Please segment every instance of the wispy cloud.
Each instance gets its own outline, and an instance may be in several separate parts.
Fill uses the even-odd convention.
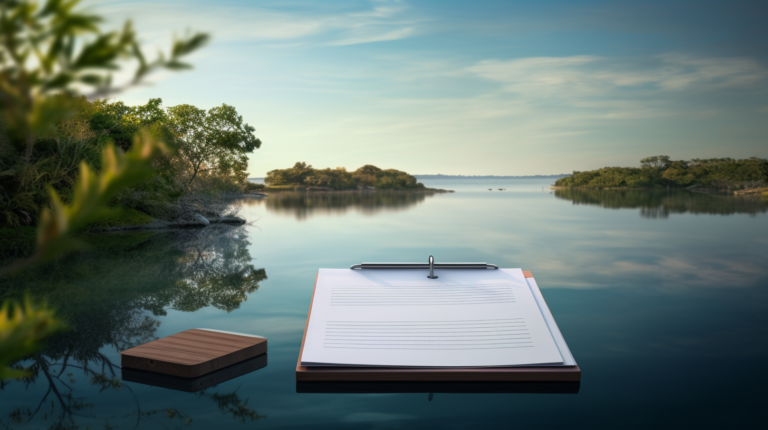
[[[713,259],[691,258],[687,256],[664,256],[648,261],[639,261],[621,260],[605,263],[609,258],[602,256],[580,256],[568,261],[555,260],[540,264],[538,269],[556,273],[563,273],[567,276],[553,277],[551,286],[559,288],[601,288],[634,285],[638,279],[647,279],[650,287],[669,292],[677,292],[688,289],[704,287],[711,288],[753,288],[759,280],[765,277],[766,271],[758,261],[725,261]],[[584,273],[585,267],[590,268],[588,273]],[[590,279],[591,283],[582,281],[582,279]]]
[[[559,109],[558,115],[564,118],[578,112],[595,120],[631,120],[678,116],[712,117],[726,107],[721,103],[736,92],[762,91],[768,75],[768,68],[759,61],[749,58],[720,58],[668,53],[647,58],[607,57],[581,55],[564,57],[534,57],[505,60],[494,59],[481,61],[466,68],[465,73],[501,85],[496,97],[512,99],[527,105],[529,111],[552,112]]]
[[[408,6],[400,0],[370,1],[365,8],[339,10],[334,8],[302,7],[269,9],[253,7],[212,4],[192,4],[184,8],[164,3],[122,4],[124,3],[100,5],[96,9],[114,18],[132,17],[152,34],[151,28],[193,28],[199,31],[211,32],[218,41],[297,41],[303,39],[308,43],[334,45],[339,46],[401,39],[416,34],[417,20],[407,16]]]
[[[407,27],[383,32],[379,29],[367,29],[359,34],[353,34],[352,37],[331,42],[330,45],[334,45],[338,46],[359,44],[394,40],[403,39],[413,34],[415,29],[411,27]]]
[[[525,95],[548,96],[564,98],[574,96],[602,96],[614,93],[618,90],[677,91],[691,90],[700,91],[734,87],[743,87],[759,84],[768,77],[768,69],[758,61],[748,58],[720,58],[698,57],[681,54],[665,54],[649,59],[607,58],[594,56],[536,57],[507,60],[484,60],[466,69],[480,77],[503,84],[505,90]]]

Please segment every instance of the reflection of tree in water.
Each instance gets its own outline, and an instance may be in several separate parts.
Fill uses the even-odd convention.
[[[8,417],[13,424],[27,422],[36,417],[55,420],[54,427],[68,428],[75,425],[74,417],[94,418],[93,403],[86,398],[74,395],[84,391],[75,389],[75,384],[86,382],[102,391],[122,391],[130,393],[136,408],[133,413],[136,425],[142,417],[147,417],[129,386],[122,383],[118,377],[119,365],[100,352],[101,347],[110,346],[119,351],[153,340],[160,322],[154,317],[166,314],[167,309],[191,312],[210,306],[230,312],[238,308],[267,276],[264,269],[255,269],[251,263],[246,233],[243,227],[213,226],[199,230],[183,230],[165,233],[127,233],[111,235],[102,234],[91,237],[92,249],[88,252],[70,256],[54,264],[2,279],[0,293],[3,298],[19,298],[27,291],[36,301],[47,301],[67,323],[69,330],[51,337],[39,353],[15,366],[28,368],[32,375],[22,380],[0,383],[2,391],[24,389],[39,383],[46,385],[45,392],[38,405],[16,409],[7,417],[0,417],[0,425]],[[215,394],[210,399],[218,404],[221,396],[229,396],[230,407],[241,411],[242,416],[258,415],[231,393]],[[169,418],[178,417],[168,411]]]
[[[196,393],[199,398],[204,398],[212,400],[217,406],[220,412],[225,415],[231,415],[235,420],[239,420],[240,422],[253,421],[266,418],[268,416],[259,414],[254,410],[246,406],[249,399],[241,400],[236,389],[233,392],[223,394],[215,393],[209,394],[206,389]],[[153,410],[141,413],[142,416],[149,417],[158,414],[164,414],[170,419],[178,419],[187,425],[191,424],[193,418],[178,409],[167,408],[163,410]]]
[[[350,209],[356,209],[368,215],[374,214],[385,210],[395,211],[408,209],[422,202],[428,197],[434,196],[437,192],[423,191],[351,191],[321,192],[315,191],[313,192],[283,192],[270,194],[265,200],[267,209],[274,212],[295,214],[298,219],[304,219],[316,214],[344,214]]]
[[[666,218],[671,214],[681,214],[685,213],[700,214],[716,214],[721,215],[744,214],[756,215],[768,211],[768,201],[759,197],[739,197],[696,193],[683,190],[610,190],[588,189],[555,189],[555,196],[560,199],[569,200],[574,204],[595,205],[610,209],[640,209],[641,216],[647,218]]]

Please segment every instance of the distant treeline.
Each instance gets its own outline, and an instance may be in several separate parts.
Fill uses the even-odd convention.
[[[768,160],[755,157],[738,160],[728,158],[712,159],[672,160],[667,156],[654,156],[641,159],[641,168],[621,167],[607,167],[597,170],[582,172],[575,171],[573,175],[559,179],[555,182],[555,186],[564,187],[607,188],[621,187],[632,188],[646,188],[676,186],[686,187],[695,186],[702,186],[727,189],[735,189],[765,186],[768,181]]]
[[[378,189],[398,190],[417,189],[425,189],[424,184],[418,183],[415,177],[407,173],[393,169],[384,170],[372,165],[366,165],[352,172],[347,171],[343,166],[338,168],[316,169],[303,162],[297,162],[292,168],[271,170],[263,181],[270,188],[283,188],[287,189],[312,187],[336,190],[363,189],[371,187]]]

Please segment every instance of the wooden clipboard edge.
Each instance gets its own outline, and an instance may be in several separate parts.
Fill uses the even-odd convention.
[[[313,291],[308,313],[301,345],[297,364],[296,371],[297,380],[301,380],[299,375],[311,371],[305,366],[301,366],[301,357],[302,357],[309,323],[311,315],[312,306],[314,302],[314,297],[316,289],[316,285],[319,274],[318,270],[313,288]]]
[[[465,369],[449,368],[419,369],[338,367],[328,368],[317,367],[311,368],[301,365],[301,361],[313,304],[317,281],[319,274],[319,270],[316,277],[306,323],[299,354],[296,370],[296,381],[320,381],[333,382],[366,381],[374,382],[385,381],[420,381],[424,382],[443,381],[455,382],[466,381],[480,382],[493,381],[507,382],[514,381],[581,381],[581,371],[578,365],[571,367],[530,367]],[[531,271],[523,271],[525,278],[533,278]]]

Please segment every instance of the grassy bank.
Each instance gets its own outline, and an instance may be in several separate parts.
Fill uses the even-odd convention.
[[[103,214],[89,224],[85,230],[94,230],[115,227],[120,227],[147,224],[153,221],[153,218],[147,214],[134,209],[126,208],[117,208]]]

